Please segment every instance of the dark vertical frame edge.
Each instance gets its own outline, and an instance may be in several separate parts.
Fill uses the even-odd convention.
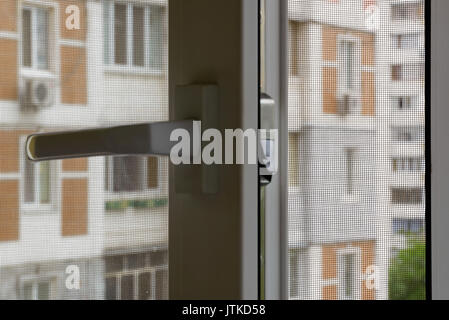
[[[426,300],[432,300],[432,256],[431,239],[432,235],[431,216],[431,183],[432,169],[431,146],[431,0],[425,0],[425,80],[425,167],[425,217],[426,259],[425,263],[426,267],[425,279],[426,287]]]
[[[260,168],[258,164],[257,172],[258,176],[257,185],[257,200],[258,224],[257,228],[258,232],[258,267],[257,274],[258,272],[257,281],[257,287],[258,301],[262,298],[260,290],[261,286],[261,263],[260,259],[261,255],[261,236],[260,232],[261,228],[260,214],[261,206],[261,197]],[[258,0],[258,36],[258,52],[257,56],[258,64],[257,76],[258,96],[258,130],[261,125],[260,117],[260,113],[261,81],[261,46],[260,42],[261,38],[261,1],[263,0]],[[257,143],[257,148],[258,150],[259,146]],[[257,155],[259,151],[257,150]]]

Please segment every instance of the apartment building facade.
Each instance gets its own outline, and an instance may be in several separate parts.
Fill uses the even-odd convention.
[[[162,1],[132,1],[126,2],[79,0],[56,1],[46,0],[5,0],[0,2],[0,139],[3,150],[0,159],[0,299],[144,299],[167,298],[167,225],[168,197],[167,186],[168,164],[164,159],[137,157],[96,158],[56,161],[34,164],[26,160],[24,153],[24,137],[33,132],[55,131],[129,123],[166,120],[168,113],[166,74],[166,4]],[[66,284],[74,265],[79,272],[79,289]],[[70,17],[78,12],[80,20],[78,27]]]
[[[376,193],[376,156],[374,147],[376,142],[376,82],[375,31],[366,26],[365,11],[374,1],[306,1],[290,0],[289,5],[289,50],[290,54],[289,71],[289,234],[290,260],[290,299],[377,299],[381,291],[369,281],[376,264],[376,248],[379,240],[376,233],[377,206]]]
[[[378,118],[378,196],[380,209],[379,224],[383,239],[383,246],[378,248],[379,261],[382,270],[387,271],[398,251],[407,247],[409,236],[424,236],[425,226],[425,91],[424,83],[425,65],[424,1],[404,0],[379,1],[379,8],[381,20],[376,45],[378,58],[379,92],[377,96],[379,104],[386,107],[379,109]]]

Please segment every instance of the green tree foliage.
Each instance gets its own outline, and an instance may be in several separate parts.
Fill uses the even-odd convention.
[[[389,295],[391,300],[423,300],[426,298],[425,279],[425,258],[426,250],[424,238],[415,236],[413,237],[409,236],[407,248],[400,250],[397,256],[392,261],[389,272]]]

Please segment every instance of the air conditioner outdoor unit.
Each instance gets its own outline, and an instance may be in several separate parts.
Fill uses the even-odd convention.
[[[21,104],[23,108],[28,109],[40,109],[51,106],[53,103],[53,93],[54,89],[52,80],[48,79],[29,78],[23,80],[23,84],[21,92]]]

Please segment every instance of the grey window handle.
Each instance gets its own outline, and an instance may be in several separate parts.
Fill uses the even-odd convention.
[[[35,161],[52,160],[70,158],[75,158],[95,156],[120,155],[169,155],[172,147],[178,141],[170,141],[170,136],[172,131],[179,128],[187,130],[192,137],[194,124],[194,120],[176,121],[147,123],[104,128],[97,128],[84,130],[46,133],[33,134],[28,136],[26,144],[26,152],[28,159]]]

